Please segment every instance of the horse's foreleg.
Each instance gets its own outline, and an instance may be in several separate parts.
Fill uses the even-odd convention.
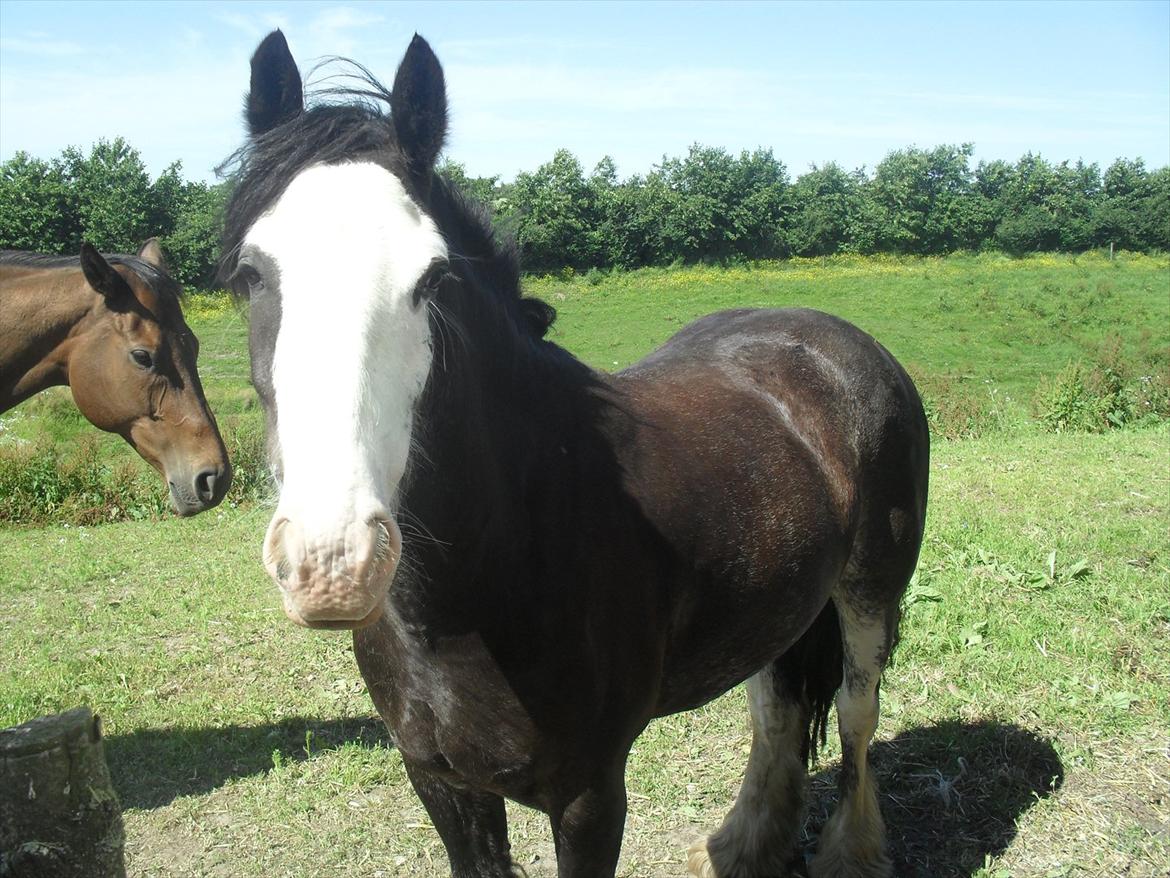
[[[404,761],[407,773],[412,785],[425,807],[439,834],[447,853],[453,878],[511,878],[515,873],[510,855],[504,799],[497,795],[455,789],[425,770]]]
[[[587,788],[557,813],[550,814],[557,856],[558,878],[606,878],[615,874],[621,846],[627,806],[623,767]]]

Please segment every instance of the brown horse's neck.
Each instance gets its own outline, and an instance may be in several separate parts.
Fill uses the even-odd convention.
[[[2,266],[0,270],[0,412],[5,411],[47,387],[69,384],[69,357],[77,338],[86,331],[91,321],[87,319],[100,299],[84,280],[80,269],[34,268],[19,266]]]

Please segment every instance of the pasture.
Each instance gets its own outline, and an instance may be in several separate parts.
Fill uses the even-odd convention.
[[[551,338],[603,369],[627,365],[693,317],[725,307],[803,304],[850,319],[882,341],[921,383],[932,419],[931,503],[920,570],[906,597],[902,641],[883,683],[883,715],[873,751],[894,859],[905,876],[1161,876],[1170,864],[1170,430],[1140,407],[1157,407],[1170,360],[1170,258],[1039,257],[1023,261],[988,256],[919,260],[837,258],[729,268],[649,269],[622,275],[530,279],[526,286],[561,312]],[[128,872],[142,876],[445,875],[442,849],[363,688],[348,635],[307,632],[288,623],[258,558],[268,514],[258,460],[259,413],[247,384],[246,327],[238,308],[223,297],[195,296],[187,317],[202,341],[200,372],[237,466],[237,484],[224,506],[187,522],[157,516],[157,486],[118,439],[94,434],[60,393],[44,394],[4,416],[0,437],[0,600],[0,727],[86,702],[104,717],[111,770],[126,813]],[[698,711],[655,722],[634,747],[628,774],[630,809],[619,875],[682,876],[687,844],[718,825],[735,796],[751,736],[739,688]],[[553,875],[551,838],[543,816],[513,807],[513,849],[531,876]],[[1115,395],[1100,411],[1128,425],[1103,434],[1043,431],[1039,423],[1055,411],[1083,411],[1094,389]],[[828,809],[837,764],[832,738],[813,773],[808,848]],[[60,490],[78,470],[89,494],[80,501]],[[1079,400],[1069,365],[1077,362],[1087,375]]]

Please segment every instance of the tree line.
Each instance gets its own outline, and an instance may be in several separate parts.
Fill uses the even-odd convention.
[[[684,157],[666,157],[648,173],[620,180],[613,160],[606,156],[588,175],[574,154],[562,149],[536,170],[505,184],[497,177],[469,177],[461,165],[447,161],[441,172],[490,209],[497,229],[518,242],[526,272],[626,268],[682,262],[713,262],[829,255],[841,252],[930,255],[962,250],[998,249],[1015,255],[1039,251],[1077,251],[1110,246],[1134,250],[1170,250],[1170,167],[1149,171],[1141,160],[1119,158],[1103,171],[1095,164],[1053,162],[1029,153],[1014,163],[998,160],[972,165],[972,144],[893,150],[872,170],[847,171],[835,163],[814,166],[794,179],[768,148],[734,154],[722,148],[694,145]],[[72,146],[50,161],[19,153],[0,166],[0,247],[66,254],[78,252],[82,238],[109,252],[133,251],[146,237],[159,235],[175,275],[188,287],[215,287],[222,208],[232,185],[185,181],[177,161],[152,180],[136,150],[119,138],[100,141],[86,154]]]
[[[120,137],[112,141],[101,140],[86,154],[72,146],[48,161],[19,152],[0,166],[0,248],[27,250],[65,255],[78,253],[83,238],[103,252],[135,252],[143,241],[152,236],[161,238],[172,273],[186,285],[206,289],[214,286],[219,247],[221,215],[229,184],[213,185],[183,180],[181,163],[175,162],[152,180],[138,152]]]

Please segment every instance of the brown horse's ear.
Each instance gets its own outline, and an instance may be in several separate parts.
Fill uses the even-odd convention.
[[[260,44],[252,56],[250,90],[245,99],[245,119],[252,137],[256,137],[293,118],[302,112],[304,105],[302,80],[283,33],[278,29],[271,32]]]
[[[165,273],[169,272],[158,237],[151,237],[141,245],[137,254],[138,258]]]
[[[83,241],[80,253],[81,267],[89,285],[106,299],[107,306],[114,310],[124,310],[134,298],[133,293],[126,281],[92,245]]]
[[[447,104],[444,75],[438,60],[426,40],[415,34],[397,71],[391,94],[391,117],[399,145],[409,160],[412,172],[423,176],[429,174],[443,145],[447,128]]]

